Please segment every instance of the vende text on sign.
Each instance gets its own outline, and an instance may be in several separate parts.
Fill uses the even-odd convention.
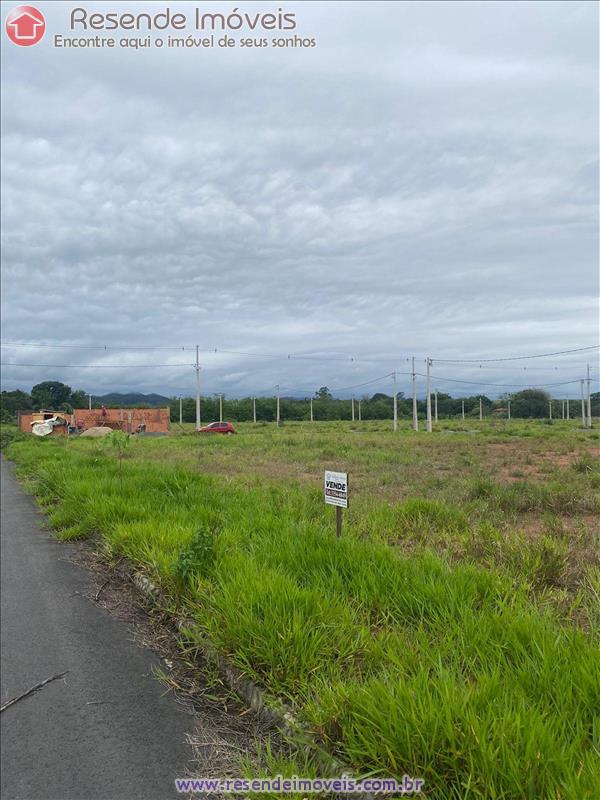
[[[347,473],[336,472],[332,471],[325,471],[324,482],[324,487],[325,503],[343,508],[348,508],[348,478]]]

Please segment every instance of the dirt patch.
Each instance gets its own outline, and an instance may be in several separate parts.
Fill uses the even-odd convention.
[[[565,453],[548,452],[542,455],[543,458],[554,466],[561,468],[569,467],[581,459],[583,453],[577,452],[569,452]]]
[[[500,483],[515,483],[533,478],[539,478],[541,474],[539,470],[535,465],[524,463],[522,464],[498,467],[492,472],[492,477]]]
[[[581,459],[589,451],[555,451],[549,450],[539,451],[539,443],[523,441],[516,442],[494,442],[486,445],[481,455],[480,460],[482,467],[490,477],[501,482],[512,483],[532,478],[543,479],[556,470],[566,469]]]
[[[563,537],[573,540],[580,540],[584,542],[590,542],[599,535],[599,517],[595,514],[588,513],[575,516],[563,516],[550,522],[539,516],[524,515],[518,519],[518,523],[510,522],[509,529],[517,529],[534,537],[542,535],[547,535]]]

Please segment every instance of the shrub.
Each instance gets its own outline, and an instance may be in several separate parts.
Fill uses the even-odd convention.
[[[573,468],[576,472],[589,475],[593,473],[596,474],[600,474],[600,458],[595,457],[591,454],[586,454],[573,464]]]
[[[196,531],[190,543],[182,549],[176,562],[174,571],[176,576],[183,582],[188,582],[191,576],[197,574],[207,577],[212,572],[215,558],[214,533],[211,529],[202,528]]]
[[[25,436],[15,425],[1,424],[0,427],[0,450],[4,451],[8,446],[14,442],[25,438]]]

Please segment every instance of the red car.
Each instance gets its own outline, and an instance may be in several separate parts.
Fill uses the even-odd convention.
[[[198,433],[211,433],[232,434],[236,433],[234,426],[228,422],[215,422],[203,427],[199,429]]]

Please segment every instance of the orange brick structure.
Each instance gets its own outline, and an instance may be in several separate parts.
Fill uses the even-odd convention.
[[[137,409],[133,408],[125,409],[106,409],[106,416],[102,416],[102,410],[74,409],[75,426],[85,429],[96,426],[105,426],[121,430],[130,433],[135,432],[140,424],[145,424],[145,431],[151,433],[168,433],[170,426],[170,408]]]
[[[36,422],[41,422],[55,416],[55,412],[49,411],[36,412],[30,411],[18,411],[18,423],[20,431],[27,433],[31,433],[32,429],[31,423]],[[67,431],[67,425],[63,425],[54,428],[51,435],[66,435]],[[62,412],[56,412],[56,414],[64,418],[68,424],[73,424],[73,416]]]
[[[75,409],[73,415],[63,415],[68,419],[70,424],[80,429],[86,430],[91,427],[98,426],[104,426],[130,433],[135,432],[140,424],[144,424],[146,433],[167,433],[170,428],[170,408],[162,408],[140,409],[135,408],[121,409],[107,409],[104,417],[100,409]],[[44,416],[51,416],[53,412],[47,412],[43,415],[35,412],[19,412],[19,429],[24,432],[31,432],[31,422],[40,419]],[[52,435],[66,433],[66,425],[59,428],[55,428]]]

